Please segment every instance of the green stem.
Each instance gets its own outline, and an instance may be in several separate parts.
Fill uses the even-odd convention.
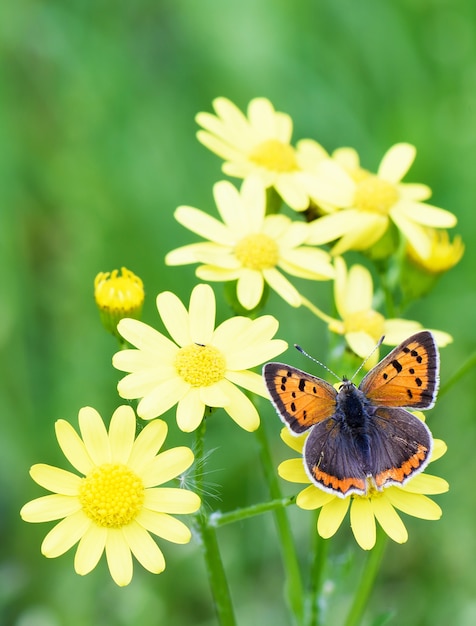
[[[208,518],[203,505],[196,518],[201,539],[203,552],[210,586],[214,599],[217,616],[221,626],[236,626],[236,622],[225,572],[221,558],[215,529],[208,522]],[[204,456],[204,439],[206,424],[204,419],[197,432],[195,455],[196,460],[195,485],[198,492],[203,494]]]
[[[321,608],[319,604],[322,582],[327,555],[329,542],[321,537],[316,530],[316,517],[313,516],[312,534],[313,540],[313,547],[312,551],[313,557],[310,570],[310,588],[309,592],[310,604],[309,611],[308,626],[320,626],[322,622]]]
[[[359,626],[368,603],[369,598],[380,566],[387,542],[387,536],[379,526],[377,532],[376,544],[368,555],[360,581],[355,593],[354,600],[346,620],[345,626]]]
[[[288,518],[285,509],[280,507],[273,510],[279,536],[281,549],[287,577],[286,592],[289,606],[295,618],[296,624],[302,624],[304,615],[303,597],[304,598],[299,565],[294,545],[294,542]],[[261,459],[264,472],[270,494],[273,499],[282,499],[276,468],[274,466],[268,440],[266,434],[263,423],[262,422],[256,433],[260,449]]]
[[[441,388],[438,394],[439,399],[443,395],[448,392],[450,388],[456,384],[466,373],[476,365],[476,352],[469,357]]]
[[[383,266],[382,264],[377,264],[377,270],[379,274],[381,287],[383,291],[385,300],[386,317],[391,318],[395,317],[395,307],[393,295],[392,290],[389,283],[388,274],[388,265],[386,262]]]
[[[254,505],[226,513],[216,512],[210,515],[208,522],[209,526],[216,528],[262,514],[274,510],[288,506],[291,504],[295,503],[296,496],[292,496],[290,497],[277,499],[269,502]]]

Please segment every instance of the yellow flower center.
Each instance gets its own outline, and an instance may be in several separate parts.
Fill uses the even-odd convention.
[[[377,341],[379,340],[384,333],[384,324],[385,318],[379,312],[372,310],[365,311],[360,311],[352,314],[345,318],[344,322],[345,326],[345,333],[362,331],[366,332]]]
[[[251,234],[243,238],[235,247],[235,255],[241,263],[243,267],[255,270],[261,270],[273,267],[277,265],[279,258],[279,251],[278,246],[274,239],[264,234],[259,233],[257,234]]]
[[[96,467],[82,480],[79,491],[79,500],[85,514],[95,523],[99,526],[109,528],[120,528],[129,524],[139,513],[143,505],[145,492],[142,480],[128,467],[122,464],[111,464],[107,463]]]
[[[399,193],[397,189],[394,185],[375,176],[369,175],[358,182],[355,194],[355,206],[358,210],[377,213],[387,215],[392,207],[399,200]]]
[[[255,147],[249,155],[249,160],[257,165],[276,172],[290,172],[298,169],[294,148],[288,144],[283,143],[275,139],[268,139]]]
[[[212,346],[203,346],[195,344],[191,344],[180,349],[175,360],[175,367],[179,375],[188,383],[194,387],[207,387],[223,379],[226,371],[226,361],[222,353],[216,348]]]
[[[142,280],[132,272],[123,267],[121,270],[123,275],[119,275],[118,269],[111,272],[102,272],[97,275],[95,281],[95,300],[100,310],[108,312],[121,313],[123,317],[132,312],[140,311],[144,300],[144,292]]]

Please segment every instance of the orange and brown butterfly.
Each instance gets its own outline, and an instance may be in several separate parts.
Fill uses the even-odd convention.
[[[358,387],[344,377],[338,391],[326,381],[288,365],[272,362],[263,367],[263,376],[272,402],[282,420],[296,437],[310,429],[303,451],[304,466],[311,481],[319,487],[342,498],[353,493],[364,495],[371,489],[380,490],[389,485],[401,485],[425,468],[431,456],[432,436],[426,424],[404,408],[417,409],[430,409],[435,402],[439,383],[439,355],[433,334],[428,331],[421,331],[406,339],[368,372]]]

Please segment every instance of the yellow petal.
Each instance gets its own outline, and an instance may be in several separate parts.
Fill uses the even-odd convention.
[[[134,522],[124,527],[123,532],[125,540],[131,551],[144,568],[153,573],[158,574],[162,572],[165,568],[165,559],[160,549],[150,535],[141,525]]]
[[[336,497],[335,495],[318,488],[314,485],[310,485],[299,493],[296,500],[296,504],[301,508],[307,510],[313,510],[328,504],[330,502]]]
[[[340,526],[348,510],[350,502],[350,498],[342,498],[335,496],[323,506],[319,515],[317,526],[317,529],[320,536],[324,538],[329,538],[334,535]]]
[[[70,496],[77,496],[81,479],[80,477],[68,471],[52,466],[45,464],[36,464],[30,468],[30,474],[34,481],[43,487],[55,493]]]
[[[408,533],[401,519],[387,498],[384,495],[371,498],[370,500],[373,513],[375,517],[387,535],[397,543],[403,543],[407,541],[408,537]]]
[[[286,480],[290,482],[301,483],[310,483],[309,479],[305,471],[302,458],[298,458],[296,459],[289,459],[282,462],[278,467],[278,472],[279,476]]]
[[[423,519],[432,520],[436,520],[440,518],[442,514],[441,508],[433,501],[424,495],[408,492],[404,488],[390,487],[386,491],[386,496],[394,507],[410,515]]]
[[[369,550],[374,547],[376,539],[376,528],[374,515],[370,501],[368,498],[357,497],[353,499],[350,514],[350,520],[351,526],[355,539],[362,549]]]
[[[283,427],[280,432],[280,436],[284,443],[297,452],[302,454],[303,447],[308,434],[307,432],[302,434],[296,437],[287,427]]]
[[[127,542],[121,529],[108,529],[105,547],[107,561],[111,576],[118,586],[125,586],[129,584],[132,578],[133,570],[133,566],[131,552]]]

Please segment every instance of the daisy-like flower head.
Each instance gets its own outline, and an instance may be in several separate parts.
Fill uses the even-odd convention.
[[[331,331],[345,336],[346,342],[355,354],[362,358],[370,357],[364,365],[368,369],[375,365],[379,357],[379,350],[374,348],[383,335],[385,345],[393,346],[397,345],[410,335],[422,328],[420,322],[397,318],[387,319],[380,313],[373,308],[373,284],[370,272],[363,266],[355,264],[348,271],[343,257],[336,257],[335,264],[334,298],[337,311],[341,319],[334,319],[326,316],[326,320]],[[444,346],[452,341],[451,336],[443,331],[432,331],[439,346]]]
[[[274,187],[283,200],[292,208],[300,212],[308,208],[310,201],[306,186],[301,176],[303,172],[312,172],[320,160],[328,157],[327,152],[316,142],[309,140],[300,140],[295,148],[291,145],[292,121],[290,116],[281,112],[276,112],[270,101],[265,98],[255,98],[248,104],[248,118],[232,102],[225,98],[217,98],[212,102],[217,115],[201,112],[196,117],[196,122],[206,130],[197,131],[197,137],[201,143],[225,160],[222,169],[225,174],[243,179],[251,174],[258,174],[266,188]],[[320,198],[320,187],[316,184],[314,192]]]
[[[124,267],[121,268],[122,276],[117,269],[110,272],[101,272],[96,276],[94,284],[94,297],[100,313],[102,323],[107,330],[112,333],[117,335],[117,324],[119,320],[125,317],[131,317],[137,319],[140,317],[144,300],[144,290],[142,280],[132,272]]]
[[[255,308],[261,300],[265,282],[292,306],[300,306],[301,295],[280,270],[298,277],[317,280],[333,279],[334,270],[327,252],[303,245],[308,235],[308,225],[303,222],[293,222],[284,215],[266,215],[266,196],[264,187],[258,177],[250,177],[244,180],[240,193],[230,182],[222,181],[214,185],[214,196],[222,222],[195,208],[183,206],[176,210],[175,217],[183,225],[195,233],[210,240],[208,242],[196,243],[173,250],[165,257],[166,265],[177,265],[198,262],[203,264],[196,271],[197,277],[209,281],[224,281],[237,280],[237,296],[241,305],[248,310]]]
[[[422,258],[428,258],[431,253],[431,240],[425,227],[442,228],[450,228],[456,224],[456,217],[450,212],[423,202],[431,195],[430,189],[425,185],[401,182],[414,160],[416,152],[415,146],[405,143],[400,143],[391,147],[384,156],[379,166],[377,174],[373,174],[360,167],[359,158],[356,152],[349,148],[339,150],[334,158],[319,164],[318,174],[315,178],[316,194],[320,193],[319,178],[323,178],[327,185],[327,194],[331,185],[335,189],[334,197],[330,199],[330,203],[342,209],[314,221],[310,227],[309,243],[318,244],[332,240],[339,240],[332,249],[332,254],[339,255],[348,250],[366,250],[375,244],[384,234],[392,221],[407,240],[418,251]]]
[[[427,229],[428,236],[431,244],[430,255],[426,258],[421,255],[419,250],[414,247],[409,243],[407,247],[407,253],[412,262],[429,274],[437,275],[449,270],[460,261],[464,253],[464,245],[460,236],[456,236],[451,242],[447,230]]]
[[[259,416],[253,404],[237,385],[265,397],[267,393],[261,375],[248,370],[283,352],[288,347],[285,341],[272,339],[278,328],[278,321],[272,316],[262,316],[254,320],[239,316],[226,320],[215,329],[215,297],[210,285],[199,284],[192,290],[188,312],[178,296],[170,292],[163,292],[157,296],[157,307],[163,322],[173,341],[144,323],[130,319],[122,320],[118,326],[119,333],[137,349],[120,351],[113,356],[113,365],[121,371],[131,372],[118,383],[119,394],[126,399],[141,398],[137,410],[138,415],[144,419],[157,417],[178,403],[176,415],[179,428],[186,432],[194,431],[202,421],[206,407],[221,407],[245,430],[252,431],[259,427]]]
[[[388,537],[398,543],[407,542],[408,534],[404,524],[397,511],[401,511],[409,515],[429,520],[438,520],[441,516],[442,512],[439,506],[427,496],[445,493],[450,488],[444,479],[424,473],[421,473],[410,479],[404,486],[388,486],[381,491],[371,490],[368,495],[351,495],[343,498],[323,490],[312,483],[298,494],[296,503],[300,508],[308,510],[320,509],[317,527],[317,531],[322,538],[330,538],[336,533],[350,508],[350,522],[352,531],[357,542],[362,549],[369,550],[374,547],[376,539],[376,519]],[[295,483],[311,483],[305,470],[302,457],[282,461],[278,468],[279,475],[286,480]],[[283,441],[291,448],[302,455],[303,447],[308,433],[296,437],[290,434],[288,428],[282,428],[281,435]],[[446,444],[441,440],[434,440],[431,462],[441,457],[446,451]]]
[[[178,476],[192,464],[194,456],[188,447],[178,447],[156,454],[166,439],[167,425],[161,420],[150,421],[135,440],[136,420],[131,406],[121,406],[113,413],[108,432],[97,410],[87,407],[79,412],[80,437],[72,426],[64,420],[56,421],[56,436],[64,455],[81,475],[45,464],[33,465],[30,471],[33,481],[54,493],[31,501],[24,506],[20,513],[26,522],[44,522],[62,519],[45,537],[41,549],[46,557],[53,558],[62,555],[79,541],[73,566],[78,574],[84,575],[94,569],[104,551],[112,578],[120,587],[130,583],[133,572],[132,554],[151,573],[160,573],[166,568],[162,552],[149,533],[176,543],[187,543],[192,536],[188,527],[170,514],[186,514],[196,512],[200,506],[200,498],[194,493],[184,489],[159,486]]]

